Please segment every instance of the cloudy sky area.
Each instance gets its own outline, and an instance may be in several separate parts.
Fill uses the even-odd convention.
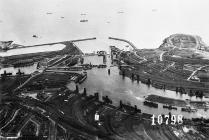
[[[155,48],[159,46],[164,38],[175,33],[180,33],[200,35],[207,44],[209,44],[209,32],[208,28],[209,24],[209,18],[207,15],[209,12],[209,0],[0,0],[0,40],[13,40],[17,43],[27,45],[67,40],[90,37],[97,37],[101,39],[105,39],[110,36],[127,39],[133,42],[139,48]],[[88,22],[84,23],[79,22],[82,19],[88,19]],[[37,35],[39,38],[33,38],[32,35]],[[53,14],[45,14],[50,11]],[[81,15],[82,13],[86,13],[86,15]]]

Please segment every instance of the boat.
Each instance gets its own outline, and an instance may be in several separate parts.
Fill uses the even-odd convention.
[[[38,36],[36,35],[34,35],[31,37],[38,38]]]
[[[197,109],[192,107],[189,105],[188,104],[185,108],[181,108],[181,111],[186,112],[190,112],[188,113],[193,112],[197,112]]]
[[[18,67],[25,67],[29,66],[34,65],[34,60],[32,59],[26,59],[24,60],[20,60],[13,63],[12,64],[15,68]]]
[[[169,105],[163,105],[163,108],[168,108],[166,109],[173,110],[171,109],[176,110],[177,110],[177,107],[176,107]]]
[[[123,11],[119,11],[116,13],[120,14],[125,13]]]
[[[81,22],[88,22],[88,20],[84,19],[82,20],[79,21]]]
[[[26,67],[34,65],[34,62],[29,62],[31,63],[20,63],[12,65],[14,66],[14,68],[22,67]]]
[[[83,83],[86,79],[87,78],[87,74],[88,73],[84,72],[81,79],[77,82],[80,84]]]
[[[104,64],[101,64],[96,67],[98,68],[106,68],[108,66]]]
[[[143,104],[150,107],[157,108],[158,108],[158,104],[150,101],[144,101],[144,103]]]
[[[69,67],[68,70],[73,71],[82,71],[83,69],[83,67],[81,66],[71,66],[73,67]]]
[[[7,73],[5,70],[3,74],[1,74],[1,77],[6,76],[11,76],[13,74],[10,72]]]
[[[81,64],[80,66],[84,67],[83,68],[83,70],[88,70],[92,69],[93,66],[89,64]]]
[[[69,81],[71,81],[77,83],[79,80],[78,76],[74,75],[75,76],[70,77]]]
[[[91,67],[87,66],[82,69],[84,70],[91,70],[93,68]]]
[[[107,52],[105,51],[98,51],[97,54],[99,56],[103,56],[107,55]]]
[[[206,102],[204,106],[205,109],[209,109],[209,102]]]

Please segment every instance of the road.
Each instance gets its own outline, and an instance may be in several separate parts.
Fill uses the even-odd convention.
[[[31,81],[29,80],[31,80],[37,76],[42,74],[43,72],[44,71],[36,73],[35,74],[31,74],[31,77],[29,78],[22,84],[15,89],[13,90],[16,91],[21,88],[29,82]]]
[[[196,70],[194,71],[193,72],[187,79],[189,81],[197,72],[198,71],[204,68],[209,66],[209,65],[204,66],[200,67]]]
[[[162,52],[160,55],[160,61],[163,61],[163,55],[167,52]]]

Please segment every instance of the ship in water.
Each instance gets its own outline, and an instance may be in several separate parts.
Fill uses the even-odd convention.
[[[87,19],[84,19],[80,20],[80,22],[88,22],[88,20]]]

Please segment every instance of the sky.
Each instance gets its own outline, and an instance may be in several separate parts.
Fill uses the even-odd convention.
[[[180,33],[198,35],[202,37],[203,41],[209,44],[209,29],[208,31],[209,19],[206,13],[209,13],[209,0],[0,0],[0,40],[13,40],[17,43],[25,45],[30,45],[34,44],[45,43],[91,37],[96,37],[102,40],[107,38],[110,36],[127,39],[134,43],[139,48],[157,48],[161,44],[163,39],[171,34]],[[88,23],[81,23],[80,19],[88,19]],[[31,37],[35,34],[38,38]],[[50,11],[53,14],[45,14]],[[84,13],[87,15],[80,15]]]

